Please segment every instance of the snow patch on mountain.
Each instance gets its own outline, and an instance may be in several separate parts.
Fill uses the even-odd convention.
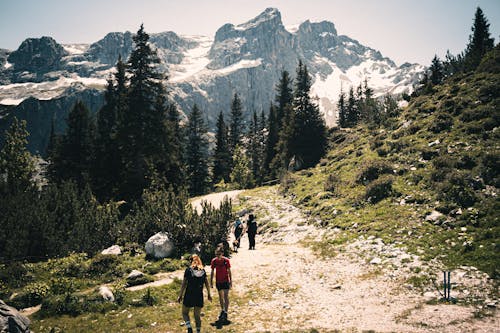
[[[88,44],[62,44],[63,48],[71,55],[79,55],[83,54],[88,50],[89,46]]]
[[[210,61],[208,55],[214,39],[204,36],[182,36],[185,38],[198,42],[197,46],[191,49],[189,49],[183,54],[184,56],[182,62],[177,65],[174,64],[170,66],[170,82],[174,83],[188,80],[194,77],[206,68]]]

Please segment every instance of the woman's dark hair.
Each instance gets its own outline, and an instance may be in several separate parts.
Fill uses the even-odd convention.
[[[254,215],[253,214],[249,214],[249,219],[250,221],[254,220]]]

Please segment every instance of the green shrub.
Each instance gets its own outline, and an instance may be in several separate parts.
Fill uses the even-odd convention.
[[[74,280],[66,277],[58,277],[56,278],[52,278],[49,283],[50,287],[50,292],[55,295],[60,295],[73,292],[77,289],[75,285]]]
[[[365,161],[361,167],[361,169],[356,178],[356,181],[359,183],[367,184],[376,179],[380,176],[384,174],[392,174],[393,170],[391,164],[386,161],[382,160],[369,160]]]
[[[472,177],[464,172],[459,171],[455,170],[450,170],[445,177],[444,181],[437,186],[439,195],[441,199],[455,203],[462,207],[470,207],[478,200],[474,191],[471,187],[472,181]]]
[[[500,188],[500,181],[499,177],[500,169],[500,161],[499,154],[492,152],[484,152],[480,158],[480,162],[479,171],[481,176],[484,180],[486,184],[492,185]]]
[[[434,122],[430,125],[429,130],[434,133],[438,133],[449,130],[452,127],[453,123],[453,119],[450,115],[441,113],[442,114],[438,114]]]
[[[22,263],[15,261],[5,264],[0,264],[0,281],[11,287],[16,288],[22,287],[33,279],[32,275]]]
[[[83,313],[82,304],[77,296],[69,293],[68,294],[49,297],[43,300],[41,307],[40,314],[43,317],[49,317],[57,315],[65,315],[77,316]]]
[[[392,185],[393,183],[393,177],[388,175],[384,175],[367,185],[365,195],[366,200],[372,203],[376,203],[386,198],[391,196],[393,193]]]
[[[84,277],[87,270],[87,262],[88,258],[86,253],[72,253],[64,258],[56,259],[49,259],[47,263],[49,268],[57,275],[61,276],[72,277]]]
[[[10,302],[14,307],[19,309],[34,306],[42,303],[43,299],[46,298],[49,293],[50,289],[48,285],[44,283],[39,282],[35,283],[32,283],[26,286],[23,291],[15,296]]]
[[[121,260],[117,256],[113,255],[109,255],[97,254],[91,261],[88,270],[88,274],[94,277],[106,274],[107,275],[116,276],[120,276],[121,272],[116,271]]]
[[[329,174],[326,180],[324,185],[324,189],[325,191],[334,193],[340,183],[340,181],[339,177],[335,174]]]

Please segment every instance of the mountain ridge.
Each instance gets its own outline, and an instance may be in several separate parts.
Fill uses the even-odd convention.
[[[217,116],[220,111],[228,114],[232,95],[236,92],[240,93],[247,121],[253,111],[268,110],[270,102],[274,100],[274,88],[282,70],[288,70],[294,77],[299,58],[307,65],[313,81],[311,92],[315,96],[328,125],[333,126],[336,121],[336,103],[340,90],[359,85],[365,78],[374,90],[376,97],[386,93],[399,94],[412,91],[413,85],[420,80],[424,67],[417,64],[407,64],[397,67],[393,61],[381,55],[379,51],[362,45],[357,41],[346,36],[338,36],[334,23],[326,21],[319,22],[303,21],[295,32],[288,31],[281,21],[281,14],[277,8],[268,8],[256,17],[238,25],[228,23],[219,28],[213,38],[205,36],[179,36],[174,31],[150,34],[150,42],[156,49],[163,63],[161,69],[169,78],[166,84],[171,98],[183,113],[188,114],[195,103],[205,112],[209,126],[213,128]],[[41,99],[48,99],[65,96],[65,92],[72,84],[81,83],[86,87],[103,89],[119,56],[126,60],[133,46],[132,32],[112,32],[90,45],[78,44],[62,45],[65,53],[56,53],[59,44],[45,43],[46,53],[57,55],[55,60],[62,65],[52,70],[30,71],[15,69],[24,67],[24,63],[11,56],[17,51],[0,53],[0,104],[18,105],[29,96]],[[48,135],[51,124],[45,124],[45,131]],[[25,53],[24,58],[30,60],[30,53]]]

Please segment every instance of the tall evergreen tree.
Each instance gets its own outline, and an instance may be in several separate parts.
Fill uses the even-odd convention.
[[[291,141],[294,129],[294,119],[295,117],[292,106],[293,102],[293,91],[291,87],[292,82],[287,71],[283,71],[281,78],[276,87],[277,94],[275,99],[276,107],[276,122],[278,134],[278,140],[274,148],[275,154],[271,161],[270,171],[272,175],[277,176],[281,174],[287,169],[289,162],[292,157],[290,151]]]
[[[297,76],[295,85],[293,105],[294,121],[294,127],[290,147],[291,156],[294,156],[296,164],[300,168],[307,168],[316,164],[326,151],[327,137],[325,121],[320,113],[319,108],[311,99],[309,95],[311,86],[311,80],[306,66],[300,62],[297,71]]]
[[[271,104],[269,111],[267,126],[267,132],[265,150],[265,155],[263,167],[265,178],[269,180],[274,179],[277,175],[275,171],[271,168],[271,164],[276,155],[276,149],[278,148],[279,132],[279,128],[276,110],[275,106]]]
[[[11,126],[5,133],[5,142],[0,154],[0,182],[3,186],[0,189],[10,195],[26,191],[32,184],[31,179],[34,173],[34,166],[33,159],[27,148],[27,138],[29,134],[26,129],[26,120],[19,120],[14,116]]]
[[[232,170],[230,175],[231,183],[238,189],[243,189],[252,187],[254,183],[252,172],[250,166],[250,162],[242,146],[238,145],[235,147],[235,151],[233,155],[234,166]]]
[[[149,44],[149,37],[142,24],[134,38],[135,47],[128,60],[128,76],[130,77],[128,91],[126,112],[124,112],[119,131],[119,145],[122,158],[122,169],[120,194],[125,199],[139,199],[144,188],[148,187],[154,174],[163,178],[169,167],[169,157],[168,136],[166,124],[166,110],[165,89],[162,83],[163,76],[157,70],[157,65],[160,61],[156,53]]]
[[[263,154],[263,135],[259,119],[256,112],[254,110],[249,130],[247,137],[247,154],[249,158],[251,171],[252,171],[253,178],[257,185],[262,182],[262,168],[264,155]]]
[[[222,179],[227,184],[230,180],[230,174],[232,161],[232,157],[229,149],[228,134],[228,130],[224,120],[223,114],[221,111],[217,120],[216,128],[215,147],[213,158],[213,183],[219,183]]]
[[[338,125],[343,128],[348,127],[348,121],[347,123],[348,118],[346,102],[346,98],[345,93],[341,90],[340,94],[339,95],[339,99],[337,104],[338,112]]]
[[[234,149],[237,145],[241,144],[241,140],[244,132],[243,111],[241,101],[237,93],[235,93],[231,104],[230,120],[229,133],[229,145],[231,153],[233,153]]]
[[[187,131],[186,159],[187,163],[187,174],[190,194],[195,195],[205,194],[208,187],[208,150],[207,129],[203,120],[201,112],[196,104],[195,104],[188,118]]]
[[[443,66],[441,61],[438,57],[436,54],[432,60],[431,65],[429,68],[430,73],[429,78],[430,82],[434,85],[440,84],[442,81],[444,77],[444,71]]]
[[[94,119],[89,110],[82,101],[77,101],[68,116],[67,125],[67,129],[61,140],[55,160],[52,160],[54,172],[49,173],[55,178],[51,179],[56,182],[60,182],[64,180],[71,180],[75,182],[79,188],[83,189],[88,184],[90,184],[93,167],[94,157],[95,124]]]
[[[480,7],[477,7],[475,15],[474,22],[472,28],[472,33],[469,37],[469,43],[466,48],[464,57],[466,70],[474,70],[479,64],[483,56],[489,51],[493,49],[494,43],[494,39],[490,37],[489,27],[490,25],[483,12]]]
[[[347,123],[348,127],[354,127],[358,122],[359,118],[359,114],[358,105],[356,97],[354,93],[354,88],[351,86],[349,90],[347,102]]]

